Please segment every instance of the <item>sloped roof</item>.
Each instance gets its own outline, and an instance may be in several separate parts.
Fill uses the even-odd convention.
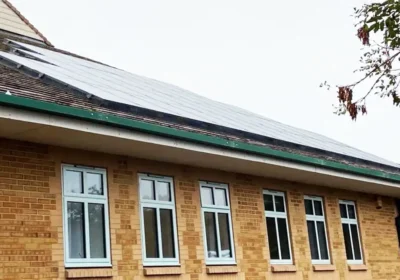
[[[276,149],[285,149],[297,153],[319,155],[347,163],[361,161],[398,170],[399,165],[371,154],[359,150],[324,136],[280,123],[237,107],[217,102],[178,87],[152,79],[132,74],[122,70],[81,58],[68,55],[57,50],[50,50],[26,44],[9,41],[12,52],[0,52],[0,57],[3,63],[10,66],[24,66],[20,69],[30,74],[45,77],[47,81],[66,88],[73,89],[72,97],[78,95],[87,97],[77,99],[74,106],[90,105],[99,107],[103,110],[108,110],[115,114],[121,114],[133,118],[140,118],[170,126],[174,125],[187,130],[195,130],[210,134],[219,134],[225,137],[239,138],[262,145],[269,145]],[[92,104],[102,104],[101,106]]]
[[[19,34],[24,36],[31,37],[42,41],[49,46],[52,46],[48,39],[26,18],[18,11],[18,9],[7,0],[0,0],[5,5],[3,9],[10,9],[10,13],[7,17],[7,14],[0,16],[0,19],[4,17],[4,18],[8,23],[6,28],[4,22],[2,23],[5,30]],[[12,18],[12,13],[16,15]],[[1,24],[0,27],[1,29]]]

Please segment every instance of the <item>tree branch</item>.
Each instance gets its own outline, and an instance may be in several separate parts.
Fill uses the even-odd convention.
[[[366,95],[355,102],[356,103],[360,102],[366,99],[367,96],[371,93],[375,86],[379,81],[385,74],[385,72],[383,72],[376,80],[369,90]]]
[[[364,77],[358,81],[352,84],[348,85],[348,87],[352,87],[353,88],[357,85],[361,83],[363,81],[370,77],[376,70],[376,68],[378,68],[382,66],[388,62],[391,61],[400,54],[400,51],[399,51],[380,64],[371,71],[366,74],[365,77]]]

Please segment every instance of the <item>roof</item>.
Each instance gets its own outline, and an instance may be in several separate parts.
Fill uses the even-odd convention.
[[[14,5],[13,5],[7,0],[1,0],[4,4],[16,14],[22,21],[23,22],[40,38],[44,41],[43,42],[49,46],[53,46],[47,38],[31,23],[30,23],[28,19],[23,16]]]
[[[78,108],[85,108],[128,118],[199,133],[243,141],[252,144],[309,156],[331,160],[351,165],[372,167],[379,170],[387,170],[393,173],[400,173],[398,164],[359,150],[324,136],[304,130],[292,127],[236,107],[211,100],[202,96],[169,84],[134,74],[83,58],[72,56],[55,49],[46,49],[22,43],[12,41],[8,43],[11,52],[0,52],[0,62],[19,71],[8,68],[0,67],[0,90],[8,90],[16,95],[60,104]]]

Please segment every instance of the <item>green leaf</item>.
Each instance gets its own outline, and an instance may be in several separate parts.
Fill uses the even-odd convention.
[[[375,23],[370,26],[369,25],[368,31],[372,31],[377,32],[379,29],[379,24],[380,23],[376,22]]]

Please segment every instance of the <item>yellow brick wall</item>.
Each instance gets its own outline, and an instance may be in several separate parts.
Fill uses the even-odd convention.
[[[66,274],[84,277],[74,279],[105,279],[134,280],[149,279],[199,279],[203,280],[264,279],[280,280],[315,279],[333,280],[340,279],[362,280],[371,279],[400,279],[400,262],[397,237],[394,221],[395,210],[392,198],[383,198],[383,209],[377,210],[373,195],[338,190],[225,172],[89,152],[72,150],[4,139],[0,140],[0,279],[66,279]],[[64,268],[62,217],[61,168],[62,163],[85,165],[106,168],[108,178],[111,246],[113,267],[106,274],[112,274],[112,278],[100,277],[102,269],[86,269],[81,272]],[[142,260],[140,232],[137,175],[140,171],[174,177],[180,258],[182,275],[170,276],[145,276]],[[217,269],[231,273],[208,274],[204,259],[200,198],[198,180],[222,182],[229,184],[237,266]],[[286,192],[295,272],[273,272],[269,263],[269,254],[262,195],[262,189],[280,190]],[[314,271],[311,263],[304,209],[303,198],[306,194],[324,197],[330,250],[334,271]],[[339,199],[355,200],[357,205],[366,271],[348,271],[338,204]],[[92,270],[95,277],[89,277]]]

